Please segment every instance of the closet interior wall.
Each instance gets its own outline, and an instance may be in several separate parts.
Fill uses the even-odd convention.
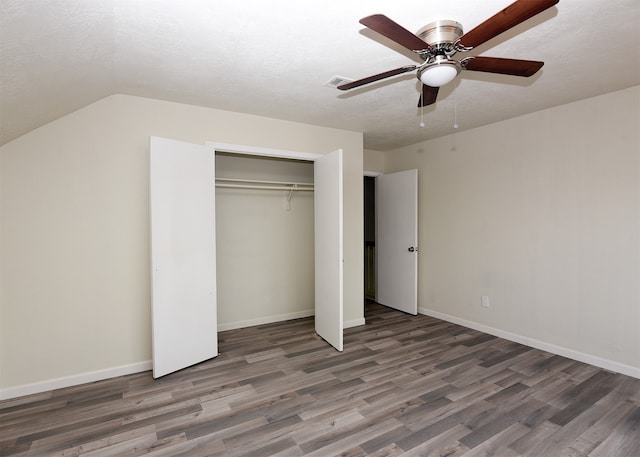
[[[314,315],[314,200],[312,191],[293,191],[262,189],[217,187],[216,199],[218,330],[225,330]],[[216,179],[224,178],[284,182],[313,183],[313,163],[301,161],[222,153],[216,153]]]

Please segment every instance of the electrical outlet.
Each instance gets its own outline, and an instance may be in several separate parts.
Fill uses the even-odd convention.
[[[486,308],[490,308],[490,303],[489,296],[485,295],[484,294],[481,298],[481,307]]]

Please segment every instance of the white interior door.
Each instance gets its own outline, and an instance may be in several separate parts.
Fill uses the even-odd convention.
[[[401,172],[381,175],[376,178],[376,273],[376,302],[412,314],[417,314],[417,288],[418,234],[417,217],[418,179],[417,170],[409,170]]]
[[[150,186],[151,220],[153,377],[159,377],[211,358],[218,354],[217,339],[215,216],[215,153],[213,148],[162,138],[150,137]]]
[[[314,200],[315,222],[315,327],[316,333],[341,352],[343,348],[343,153],[341,149],[316,159],[314,165]]]

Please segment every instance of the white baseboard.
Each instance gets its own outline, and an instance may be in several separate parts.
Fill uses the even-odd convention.
[[[115,377],[152,370],[152,360],[142,362],[72,375],[3,389],[0,389],[0,400],[5,400],[48,391],[98,381]],[[256,319],[224,324],[218,326],[218,331],[228,330],[283,321],[288,320],[307,317],[314,315],[314,310],[307,310],[305,311],[279,315]],[[365,324],[365,319],[362,318],[344,322],[343,328],[349,328]]]
[[[417,310],[421,314],[430,316],[489,334],[512,341],[531,347],[592,365],[636,378],[640,379],[640,368],[635,367],[596,356],[538,340],[492,327],[425,308],[421,307]]]
[[[222,324],[218,323],[218,331],[223,331],[236,329],[279,322],[289,320],[313,316],[316,312],[312,309],[298,312],[269,316],[253,319]]]
[[[142,362],[89,372],[82,373],[24,385],[0,389],[0,400],[4,400],[48,391],[111,378],[141,372],[153,369],[151,360]]]
[[[363,325],[365,325],[365,317],[343,322],[343,329],[346,329]]]
[[[289,320],[314,316],[315,314],[314,310],[306,310],[300,312],[276,315],[266,317],[223,324],[218,324],[218,331],[230,330],[254,326],[267,324]],[[352,320],[343,322],[343,329],[345,329],[362,325],[365,325],[365,319],[362,318]]]

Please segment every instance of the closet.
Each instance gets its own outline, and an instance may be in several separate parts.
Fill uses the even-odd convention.
[[[310,228],[287,232],[282,245],[268,239],[253,244],[240,226],[251,224],[253,233],[277,231],[270,224],[265,201],[261,203],[234,204],[232,199],[216,198],[217,192],[268,192],[255,186],[275,187],[269,191],[287,193],[279,197],[280,212],[290,216],[302,190],[288,189],[293,184],[300,186],[306,184],[305,180],[266,179],[261,175],[275,162],[264,162],[256,169],[255,164],[247,167],[261,176],[224,176],[229,170],[216,174],[216,154],[224,161],[224,153],[308,161],[313,162],[313,308],[316,333],[339,351],[343,349],[343,151],[338,150],[321,154],[269,149],[239,145],[219,144],[198,145],[165,138],[150,137],[150,193],[151,289],[153,376],[159,377],[213,357],[217,356],[218,298],[231,300],[258,284],[254,299],[260,301],[264,298],[282,302],[282,292],[296,297],[295,262],[281,262],[276,259],[292,236],[308,239]],[[268,311],[269,316],[250,314],[265,307],[248,302],[253,299],[245,297],[234,303],[232,313],[238,308],[249,314],[224,315],[231,325],[242,325],[263,319],[286,318],[297,312],[285,308]],[[284,279],[263,281],[259,276],[264,276],[277,265],[288,275],[277,276]],[[224,206],[223,213],[217,216],[216,204]],[[219,243],[217,231],[226,232]],[[233,221],[239,215],[245,222]],[[295,259],[310,257],[296,254]],[[274,245],[276,249],[267,248],[264,244]],[[307,282],[311,279],[302,269]],[[225,219],[217,225],[217,217]],[[232,231],[234,236],[224,240]],[[216,188],[216,177],[221,186]],[[255,273],[250,273],[249,262]]]
[[[216,152],[216,239],[218,282],[218,331],[302,317],[312,316],[314,312],[314,199],[313,191],[314,162]]]

